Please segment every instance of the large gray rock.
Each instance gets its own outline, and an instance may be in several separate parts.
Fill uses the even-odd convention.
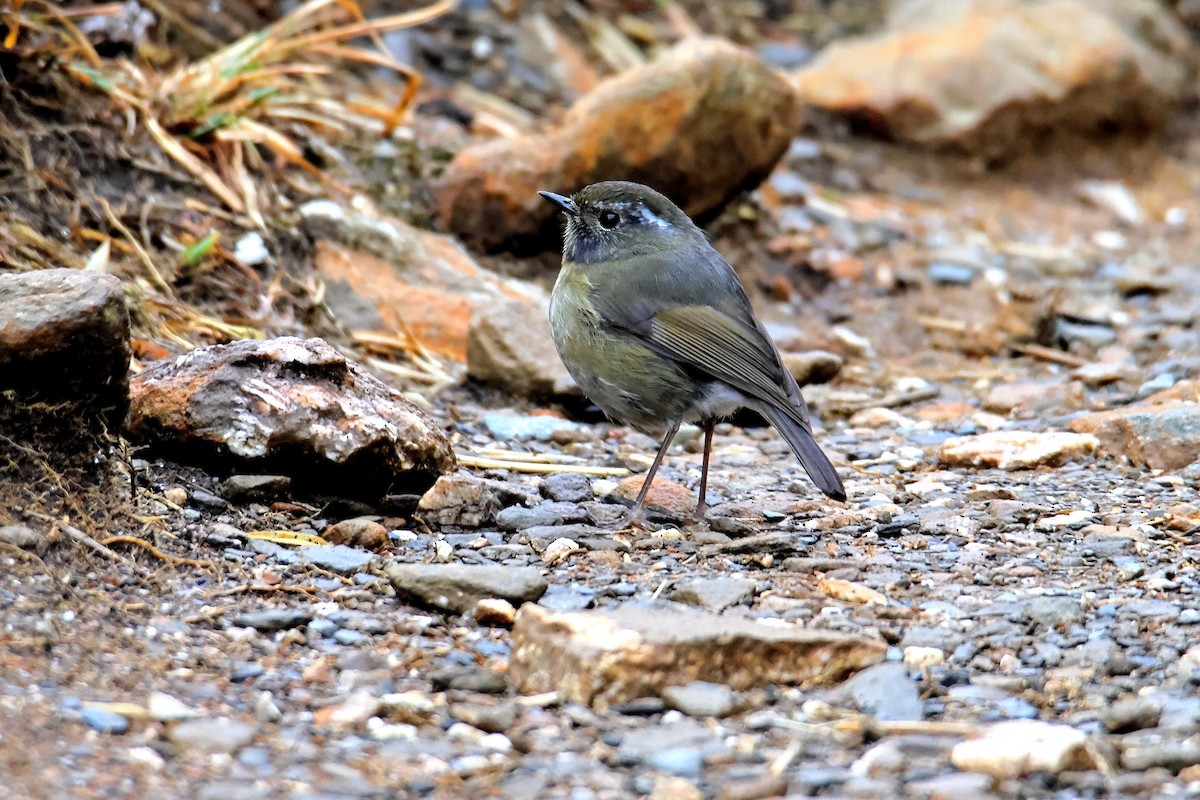
[[[0,431],[23,440],[35,429],[118,433],[128,408],[130,345],[129,317],[120,280],[113,276],[71,269],[52,269],[21,273],[0,273],[0,389],[12,402],[0,402]]]
[[[904,0],[896,5],[884,31],[872,36],[836,42],[795,75],[800,97],[808,103],[864,119],[898,139],[934,144],[952,144],[990,157],[1027,151],[1030,139],[1039,132],[1063,128],[1090,131],[1111,123],[1126,125],[1161,124],[1173,106],[1185,100],[1191,88],[1192,67],[1189,35],[1177,19],[1160,3],[1153,0]]]
[[[387,491],[423,491],[441,474],[455,468],[455,459],[449,441],[438,427],[419,407],[320,340],[286,337],[263,341],[243,341],[203,348],[147,369],[133,379],[129,437],[177,460],[190,458],[241,471],[269,472],[290,475],[295,490],[375,499]]]
[[[529,694],[556,690],[564,701],[586,703],[602,709],[613,703],[659,694],[668,686],[687,684],[696,680],[723,684],[737,691],[772,683],[811,685],[834,682],[883,659],[887,646],[879,639],[803,628],[760,624],[747,619],[714,615],[674,604],[637,605],[627,604],[604,611],[556,612],[532,604],[521,607],[513,627],[509,677],[516,689]]]

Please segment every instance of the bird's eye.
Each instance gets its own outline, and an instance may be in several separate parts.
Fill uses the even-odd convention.
[[[610,211],[606,211],[599,214],[598,221],[601,227],[607,230],[611,230],[618,226],[620,219],[619,215],[617,213]]]

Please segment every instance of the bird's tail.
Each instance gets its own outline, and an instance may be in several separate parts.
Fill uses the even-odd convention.
[[[764,405],[758,409],[787,442],[811,479],[822,492],[831,498],[840,501],[845,501],[847,497],[844,486],[834,467],[815,440],[810,429],[795,419],[783,409]]]

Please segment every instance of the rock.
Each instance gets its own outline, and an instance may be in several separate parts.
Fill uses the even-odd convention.
[[[739,618],[723,617],[672,604],[641,606],[627,603],[611,609],[561,613],[528,604],[520,609],[513,629],[509,676],[518,691],[529,693],[556,691],[565,702],[589,703],[601,709],[616,702],[659,694],[666,686],[701,680],[723,684],[737,691],[771,683],[814,684],[832,682],[883,659],[886,648],[883,642],[872,638],[786,626],[766,625]]]
[[[1194,738],[1182,741],[1155,741],[1132,743],[1127,743],[1121,754],[1121,765],[1129,770],[1143,771],[1158,767],[1174,773],[1200,764],[1200,740]]]
[[[680,484],[669,481],[660,475],[655,478],[646,499],[645,511],[650,518],[680,522],[690,517],[696,509],[697,499],[696,493]],[[645,475],[639,474],[623,478],[609,497],[627,506],[632,506],[644,483]]]
[[[755,586],[751,581],[724,577],[696,578],[678,584],[671,594],[671,598],[677,602],[698,606],[706,611],[719,612],[732,606],[747,604],[754,598]]]
[[[322,538],[336,545],[341,545],[373,551],[379,551],[388,543],[388,532],[387,528],[372,518],[366,517],[359,517],[341,521],[329,527],[322,532]]]
[[[1170,401],[1162,404],[1137,406],[1085,415],[1071,420],[1068,426],[1074,431],[1095,435],[1103,449],[1110,454],[1127,457],[1131,463],[1171,471],[1183,469],[1200,457],[1200,405],[1193,402]]]
[[[515,619],[516,609],[510,601],[500,598],[482,598],[476,603],[473,615],[476,621],[482,625],[497,627],[510,627]]]
[[[1152,696],[1134,696],[1121,699],[1106,706],[1101,710],[1100,720],[1106,730],[1111,733],[1126,733],[1158,726],[1163,710],[1163,704],[1161,700]]]
[[[440,476],[433,486],[421,497],[418,506],[424,517],[441,526],[477,527],[492,522],[500,503],[496,493],[486,481],[468,473],[461,472]]]
[[[466,366],[469,376],[519,394],[560,394],[577,392],[550,339],[547,292],[537,285],[498,275],[481,267],[451,238],[416,228],[401,220],[372,216],[325,201],[313,201],[300,208],[306,228],[316,241],[315,265],[331,284],[326,302],[347,327],[380,331],[402,340],[411,335],[421,347]]]
[[[123,734],[129,730],[129,722],[126,717],[113,711],[107,709],[89,706],[84,708],[81,713],[81,720],[92,729],[102,733]]]
[[[1078,383],[1058,381],[1024,381],[997,384],[990,389],[983,402],[983,408],[987,411],[1023,418],[1043,416],[1052,411],[1075,410],[1083,405],[1083,389]]]
[[[1088,748],[1086,734],[1069,726],[1031,720],[1012,720],[985,726],[977,736],[959,743],[952,749],[951,758],[953,765],[961,770],[989,775],[998,780],[1021,777],[1036,772],[1045,772],[1053,775],[1070,770],[1095,768],[1096,764]]]
[[[24,442],[44,432],[51,439],[41,445],[55,444],[70,452],[103,434],[120,432],[129,404],[130,324],[121,282],[113,276],[74,269],[49,269],[26,272],[0,272],[0,395],[6,398],[0,405],[0,432]],[[77,433],[87,434],[85,439],[74,438]]]
[[[838,695],[850,699],[861,712],[881,721],[920,721],[923,717],[923,706],[916,682],[909,677],[907,668],[903,663],[887,662],[869,667],[850,678],[837,691]]]
[[[576,522],[583,519],[583,511],[575,504],[547,501],[530,508],[522,506],[513,506],[504,509],[496,515],[496,525],[506,530],[524,531],[535,527],[556,526],[565,522]]]
[[[307,545],[299,548],[297,552],[300,565],[312,565],[341,575],[350,575],[367,567],[377,557],[373,554],[343,545],[322,546],[318,545]]]
[[[311,609],[297,609],[282,608],[255,612],[244,612],[231,616],[228,621],[234,627],[252,628],[261,632],[269,633],[303,626],[308,624],[314,618]]]
[[[170,722],[198,717],[198,712],[190,707],[174,696],[161,692],[152,692],[149,697],[147,704],[147,709],[151,718],[161,722]]]
[[[923,670],[938,666],[944,663],[945,655],[942,649],[937,647],[913,646],[903,647],[903,663],[907,668],[915,670]]]
[[[0,526],[0,541],[19,548],[34,551],[39,554],[45,553],[49,546],[49,542],[46,537],[25,524],[18,523]]]
[[[485,694],[501,694],[507,691],[508,685],[504,675],[494,670],[473,666],[454,666],[438,670],[430,674],[429,678],[435,691],[459,690],[477,692]]]
[[[366,690],[360,690],[355,692],[338,705],[329,708],[329,712],[325,720],[336,730],[344,731],[358,729],[365,725],[368,719],[378,714],[382,706],[381,698]]]
[[[820,350],[798,353],[783,353],[782,357],[785,367],[789,370],[800,386],[825,383],[831,380],[839,374],[844,364],[844,360],[838,355]]]
[[[573,503],[581,503],[592,500],[594,496],[591,480],[587,476],[573,473],[559,473],[546,476],[541,482],[540,489],[544,495],[555,501]]]
[[[481,599],[501,598],[515,605],[525,602],[536,602],[545,592],[548,585],[538,568],[455,564],[406,564],[389,560],[383,568],[399,596],[427,606],[462,614],[472,611]]]
[[[181,750],[209,755],[230,754],[237,752],[252,742],[257,734],[258,730],[257,726],[226,718],[215,717],[184,720],[167,732],[167,738]]]
[[[704,794],[692,783],[684,778],[673,776],[657,776],[647,800],[703,800]]]
[[[1110,211],[1119,222],[1132,227],[1141,226],[1145,221],[1145,214],[1140,204],[1129,188],[1122,183],[1114,181],[1092,180],[1084,180],[1076,187],[1081,197],[1098,207]]]
[[[642,726],[629,731],[623,736],[617,754],[620,760],[626,763],[642,764],[657,772],[698,777],[704,766],[705,759],[725,754],[728,748],[708,725],[688,718],[683,718],[672,721]]]
[[[285,475],[233,475],[219,483],[217,491],[222,498],[232,503],[245,503],[257,501],[271,501],[287,496],[291,487],[291,478]]]
[[[1079,599],[1067,596],[1045,596],[1034,599],[1024,608],[1024,616],[1031,621],[1047,628],[1054,628],[1079,621],[1083,613],[1082,603]]]
[[[541,441],[550,441],[557,433],[587,430],[589,426],[556,417],[545,415],[518,415],[503,413],[490,413],[483,416],[482,421],[490,434],[501,442],[532,440]]]
[[[739,192],[758,184],[786,151],[796,129],[797,103],[786,83],[754,55],[717,38],[686,39],[651,62],[607,80],[573,106],[558,126],[542,135],[496,139],[461,151],[446,169],[435,190],[437,212],[447,227],[474,247],[489,250],[511,247],[557,248],[558,213],[536,194],[540,188],[567,194],[600,180],[619,179],[647,183],[678,202],[691,217],[703,216],[718,209]]]
[[[178,460],[185,458],[290,475],[297,489],[373,500],[387,492],[424,490],[456,464],[451,445],[438,426],[419,407],[320,340],[285,337],[263,341],[248,340],[201,348],[173,360],[152,365],[133,379],[129,437]]]
[[[705,681],[694,681],[683,686],[668,686],[662,690],[662,697],[669,706],[689,716],[699,718],[710,717],[721,718],[729,715],[737,708],[738,695],[726,686]]]
[[[1161,4],[1148,0],[1038,0],[907,0],[896,5],[885,29],[876,35],[834,43],[794,77],[802,101],[869,121],[897,139],[930,144],[951,144],[986,157],[1018,154],[1038,134],[1055,128],[1094,132],[1108,124],[1159,125],[1186,93],[1192,71],[1187,60],[1188,33]]]
[[[939,453],[940,464],[945,466],[993,467],[1007,470],[1030,469],[1042,465],[1053,466],[1090,454],[1099,445],[1096,437],[1086,434],[1059,432],[998,431],[987,433],[949,438],[942,443]]]

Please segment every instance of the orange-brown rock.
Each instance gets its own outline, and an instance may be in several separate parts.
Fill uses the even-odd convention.
[[[695,510],[698,496],[695,492],[682,485],[658,476],[653,482],[646,499],[646,511],[652,517],[679,522],[689,517]],[[643,486],[645,475],[639,474],[623,478],[612,493],[612,497],[628,505],[632,504]]]
[[[1068,426],[1074,431],[1094,434],[1101,444],[1103,450],[1112,455],[1126,457],[1131,463],[1161,470],[1176,470],[1181,469],[1200,459],[1200,404],[1179,400],[1167,400],[1159,403],[1145,404],[1086,415],[1072,419]]]
[[[548,297],[542,287],[501,276],[482,268],[458,243],[445,236],[418,229],[399,219],[374,216],[322,200],[306,204],[300,211],[309,232],[316,240],[315,265],[327,280],[326,302],[342,324],[352,330],[378,331],[402,339],[410,335],[425,349],[459,363],[465,363],[470,377],[524,396],[569,393],[576,391],[551,342],[548,318]]]
[[[289,475],[296,491],[374,499],[389,491],[424,491],[438,475],[454,469],[455,459],[450,443],[438,425],[410,401],[320,340],[286,337],[263,341],[241,341],[198,349],[170,361],[156,363],[132,379],[128,437],[154,452],[168,453],[174,461],[193,460],[218,467]]]
[[[660,694],[663,689],[699,680],[724,684],[737,691],[769,684],[798,684],[806,686],[836,682],[851,673],[884,660],[886,645],[881,639],[785,625],[766,625],[742,618],[717,615],[674,604],[651,605],[626,604],[601,611],[557,612],[529,603],[519,609],[513,629],[509,677],[516,690],[530,694],[555,691],[563,701],[590,704],[602,710],[612,703]]]
[[[897,5],[885,30],[877,35],[835,43],[794,76],[801,99],[811,104],[857,117],[900,139],[926,143],[951,143],[989,157],[1027,150],[1027,136],[1055,128],[1089,131],[1106,124],[1139,125],[1161,123],[1173,105],[1182,101],[1190,88],[1189,37],[1180,22],[1160,3],[1143,0],[908,0]]]
[[[448,227],[471,245],[490,251],[508,246],[552,248],[558,245],[553,233],[558,213],[536,194],[540,188],[568,194],[596,181],[619,179],[647,183],[675,200],[692,216],[702,216],[719,208],[738,192],[757,185],[783,155],[795,131],[797,109],[794,95],[784,80],[752,54],[718,39],[686,40],[648,64],[605,81],[571,108],[559,127],[537,136],[493,140],[461,151],[448,167],[437,186],[436,209]]]

